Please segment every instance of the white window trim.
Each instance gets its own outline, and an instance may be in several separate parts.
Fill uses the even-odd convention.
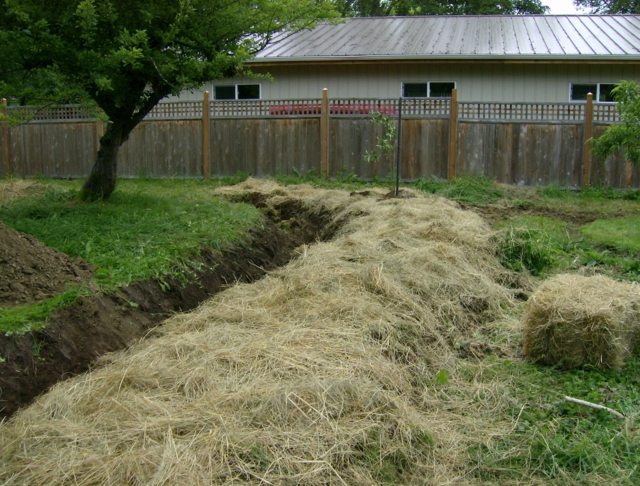
[[[427,94],[426,98],[431,98],[431,83],[453,83],[453,89],[457,89],[457,81],[443,81],[433,80],[431,81],[401,81],[400,90],[400,98],[406,98],[403,96],[405,84],[427,84]]]

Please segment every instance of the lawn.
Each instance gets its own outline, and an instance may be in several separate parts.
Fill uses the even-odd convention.
[[[37,190],[31,185],[28,197],[16,197],[0,206],[0,220],[17,230],[34,236],[48,246],[73,257],[79,257],[95,267],[93,282],[100,290],[105,292],[137,281],[187,273],[198,264],[198,254],[204,247],[221,250],[246,235],[248,229],[259,223],[259,213],[253,206],[229,202],[212,194],[213,189],[225,181],[164,180],[160,181],[138,180],[123,180],[109,202],[83,203],[78,198],[79,182],[41,181],[37,183]],[[15,332],[26,325],[35,326],[42,324],[51,311],[72,302],[83,290],[71,289],[64,294],[30,305],[0,309],[0,330]]]

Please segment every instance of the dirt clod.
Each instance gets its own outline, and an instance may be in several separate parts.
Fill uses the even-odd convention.
[[[77,285],[88,280],[92,272],[91,266],[82,261],[73,259],[44,245],[34,238],[28,235],[20,233],[0,223],[0,306],[10,306],[42,300],[60,293],[70,286]]]

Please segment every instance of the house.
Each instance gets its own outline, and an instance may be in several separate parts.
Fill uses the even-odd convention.
[[[610,102],[613,85],[623,79],[640,80],[640,15],[520,15],[516,16],[437,16],[352,18],[340,23],[322,23],[313,29],[278,36],[248,64],[255,74],[269,74],[271,79],[262,76],[214,81],[204,87],[215,100],[252,100],[318,99],[323,88],[328,88],[331,98],[448,97],[455,86],[459,101],[560,103],[585,100],[588,92],[593,92],[594,101]],[[201,99],[202,92],[191,92],[180,95],[181,100]]]

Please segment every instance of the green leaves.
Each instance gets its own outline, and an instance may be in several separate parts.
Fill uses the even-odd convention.
[[[240,0],[232,2],[213,0],[152,1],[148,0],[84,0],[47,4],[34,0],[6,0],[6,10],[0,13],[0,39],[7,41],[12,58],[0,60],[0,69],[4,64],[23,75],[3,81],[17,88],[23,82],[24,74],[40,69],[54,69],[70,85],[78,86],[110,116],[132,117],[142,107],[146,110],[166,95],[199,85],[211,79],[232,75],[238,66],[281,29],[297,29],[313,25],[315,21],[336,16],[329,1],[305,0]],[[9,93],[15,103],[37,101],[34,92],[17,99]],[[9,90],[17,94],[21,89]]]
[[[617,107],[621,118],[621,124],[608,127],[604,134],[591,142],[594,154],[603,160],[612,155],[622,150],[629,161],[636,165],[640,165],[640,84],[633,81],[621,81],[612,92],[617,103]]]
[[[87,43],[93,43],[96,39],[98,16],[93,0],[83,0],[78,5],[75,12],[77,19],[77,24],[80,31],[80,37]]]

